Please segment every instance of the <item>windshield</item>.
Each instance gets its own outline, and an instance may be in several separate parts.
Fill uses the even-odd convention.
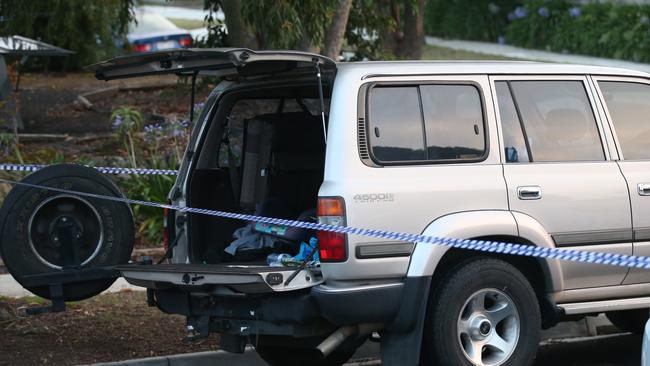
[[[129,28],[129,34],[143,34],[159,32],[180,29],[166,18],[163,16],[158,14],[146,13],[138,12],[134,21],[130,23]]]

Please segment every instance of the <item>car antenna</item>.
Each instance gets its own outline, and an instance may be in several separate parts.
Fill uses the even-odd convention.
[[[324,99],[323,95],[321,70],[318,61],[318,59],[314,58],[313,61],[315,63],[315,67],[317,72],[316,76],[317,76],[318,87],[320,106],[320,112],[322,121],[324,137],[325,143],[327,143],[327,134],[325,116],[324,109],[325,111]]]
[[[194,108],[195,98],[196,84],[196,80],[198,73],[198,71],[194,71],[192,75],[191,84],[191,96],[189,113],[190,117],[189,119],[189,123],[192,124],[194,120]]]

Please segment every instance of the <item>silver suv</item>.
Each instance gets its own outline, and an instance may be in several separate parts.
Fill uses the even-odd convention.
[[[94,67],[97,77],[104,80],[160,73],[211,75],[221,78],[199,118],[169,200],[175,205],[308,221],[315,217],[321,223],[454,238],[473,239],[650,256],[650,74],[621,69],[523,62],[386,62],[336,63],[321,56],[299,52],[199,49],[114,58]],[[173,211],[167,216],[171,260],[161,265],[126,265],[118,268],[129,282],[148,288],[149,302],[166,312],[185,315],[195,339],[219,332],[222,349],[239,353],[251,342],[262,358],[273,365],[341,365],[368,337],[380,341],[383,365],[530,365],[535,357],[541,330],[564,320],[606,312],[614,324],[628,331],[641,332],[650,306],[650,272],[628,268],[476,252],[433,245],[279,227]],[[266,265],[266,256],[275,253],[296,254],[296,243],[318,237],[320,266],[280,267]]]

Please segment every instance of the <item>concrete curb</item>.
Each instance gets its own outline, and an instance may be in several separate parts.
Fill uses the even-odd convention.
[[[244,354],[235,354],[222,351],[212,351],[166,356],[137,359],[115,362],[100,363],[84,366],[217,366],[221,365],[236,366],[262,366],[266,364],[257,354],[252,347],[248,346]],[[377,357],[379,353],[379,343],[366,342],[353,356],[347,366],[362,366],[379,365],[380,363]]]
[[[539,50],[527,49],[509,45],[485,42],[460,40],[449,40],[430,36],[425,36],[426,44],[436,46],[491,55],[497,55],[512,58],[536,61],[589,65],[598,66],[615,67],[636,70],[648,73],[650,70],[650,64],[640,63],[622,60],[601,58],[589,56],[570,54],[563,54]]]
[[[265,364],[254,351],[250,348],[243,354],[234,354],[223,351],[210,351],[186,354],[138,359],[115,362],[99,363],[91,365],[93,366],[217,366],[221,365],[238,366],[263,365]]]
[[[9,274],[0,274],[0,296],[14,298],[18,298],[32,296],[36,296],[25,289]],[[114,293],[126,290],[131,291],[144,291],[146,288],[130,285],[124,278],[120,277],[104,293]]]

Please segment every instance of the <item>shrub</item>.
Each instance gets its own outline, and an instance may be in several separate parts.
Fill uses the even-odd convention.
[[[442,37],[496,42],[503,33],[508,23],[508,13],[522,2],[515,0],[495,0],[491,1],[479,0],[429,0],[425,9],[425,30],[428,34]]]
[[[431,34],[444,37],[491,41],[500,40],[506,43],[529,48],[543,49],[556,52],[571,53],[630,60],[640,62],[650,62],[650,5],[618,4],[594,2],[582,5],[574,1],[564,0],[528,0],[487,2],[475,0],[468,6],[468,2],[457,0],[447,2],[440,0],[430,0],[425,20],[427,31]]]
[[[123,143],[129,159],[129,163],[133,168],[144,167],[158,169],[178,169],[188,140],[191,123],[185,120],[172,120],[162,124],[154,124],[144,125],[140,112],[131,107],[121,107],[112,112],[113,127],[117,134],[117,138]],[[175,182],[175,177],[164,175],[129,175],[119,180],[126,196],[132,199],[155,202],[167,202],[167,195]],[[134,205],[133,209],[137,224],[137,233],[149,243],[156,245],[162,243],[163,215],[161,209],[147,206]],[[195,110],[202,108],[202,103],[197,103]]]

